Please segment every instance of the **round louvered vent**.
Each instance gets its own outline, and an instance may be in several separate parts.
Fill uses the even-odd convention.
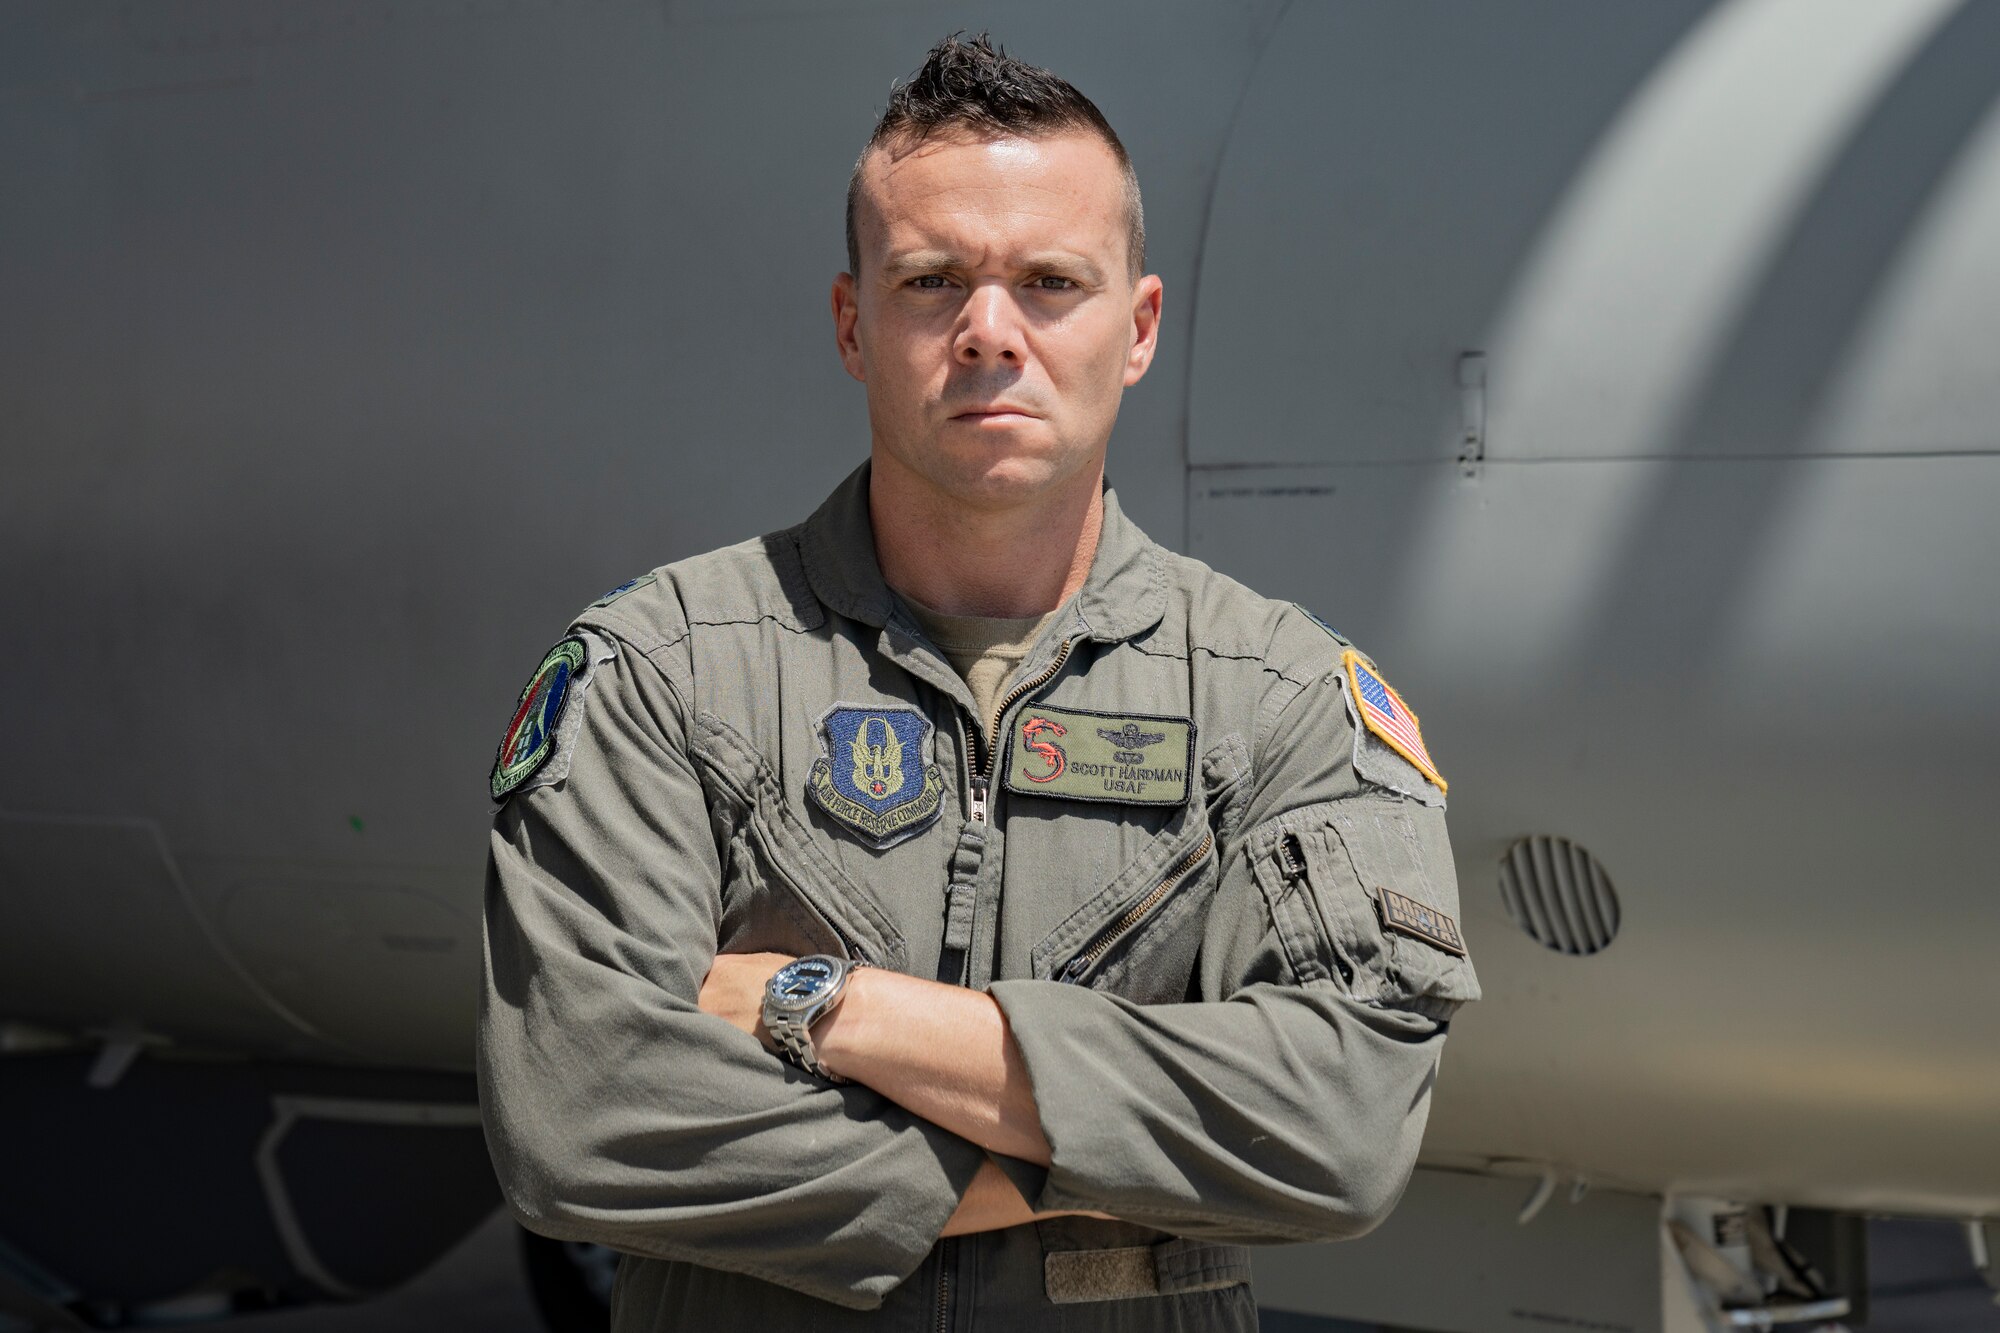
[[[1537,835],[1517,840],[1500,861],[1499,884],[1503,901],[1514,922],[1532,938],[1549,949],[1572,955],[1588,955],[1606,948],[1618,932],[1620,913],[1615,891],[1603,867],[1585,847],[1560,837]]]

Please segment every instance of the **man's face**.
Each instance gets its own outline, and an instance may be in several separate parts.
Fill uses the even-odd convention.
[[[872,151],[863,165],[856,221],[862,272],[835,280],[833,305],[842,359],[849,373],[866,384],[877,466],[901,468],[961,503],[988,510],[1016,506],[1100,465],[1124,388],[1142,378],[1154,353],[1161,280],[1130,277],[1122,172],[1108,145],[1088,133],[1034,139],[960,136]]]

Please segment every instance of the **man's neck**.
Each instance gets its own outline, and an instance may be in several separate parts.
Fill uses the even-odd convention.
[[[921,480],[878,459],[870,474],[870,511],[878,560],[885,580],[892,588],[945,615],[1014,618],[1036,617],[1063,605],[1086,581],[1102,527],[1102,464],[1025,505],[999,510],[970,508]]]

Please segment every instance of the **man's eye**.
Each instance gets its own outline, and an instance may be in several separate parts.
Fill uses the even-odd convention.
[[[1043,275],[1035,280],[1036,285],[1044,290],[1053,291],[1071,290],[1078,284],[1072,279],[1056,275]]]
[[[911,281],[911,286],[924,290],[937,290],[943,288],[947,281],[943,275],[935,274],[920,275]]]

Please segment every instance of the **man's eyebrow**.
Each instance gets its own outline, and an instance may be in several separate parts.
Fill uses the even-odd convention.
[[[893,256],[884,263],[883,273],[891,279],[946,270],[957,267],[960,261],[952,254],[939,250],[921,250]]]
[[[1084,256],[1069,251],[1049,251],[1024,256],[1020,265],[1023,269],[1071,277],[1092,285],[1102,283],[1102,272],[1096,264]],[[916,275],[955,270],[964,263],[957,255],[941,250],[920,250],[893,256],[883,263],[883,274],[892,281]]]
[[[1082,255],[1066,251],[1050,251],[1027,256],[1024,260],[1024,267],[1058,276],[1071,277],[1092,285],[1100,284],[1103,280],[1102,272],[1094,262]]]

